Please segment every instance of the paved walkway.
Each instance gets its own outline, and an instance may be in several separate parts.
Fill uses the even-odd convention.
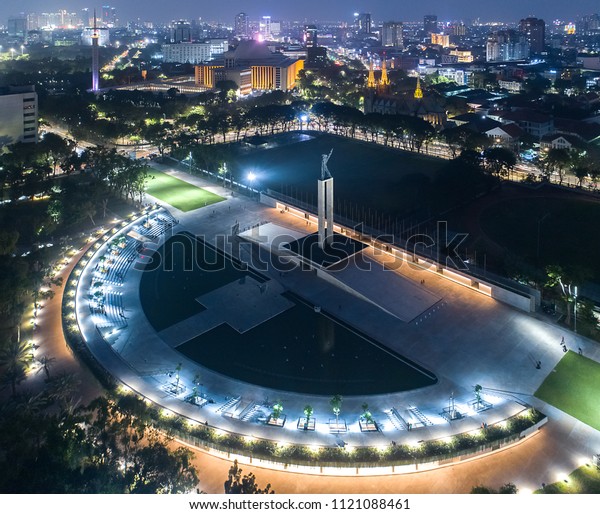
[[[582,347],[587,356],[600,361],[600,351],[595,344],[553,325],[545,323],[429,272],[404,268],[401,276],[442,299],[442,306],[419,324],[407,324],[350,294],[330,286],[310,273],[297,270],[276,278],[283,286],[297,292],[435,373],[440,378],[437,385],[418,391],[369,398],[369,405],[377,420],[385,424],[384,413],[391,405],[403,409],[417,404],[422,411],[436,413],[447,405],[450,394],[464,401],[470,397],[475,383],[487,388],[506,390],[548,414],[551,422],[531,440],[514,449],[467,464],[425,473],[430,478],[420,482],[418,477],[358,478],[360,486],[353,479],[319,478],[320,487],[316,486],[317,477],[292,478],[284,472],[262,470],[255,472],[281,492],[360,492],[368,492],[372,486],[379,492],[400,492],[394,484],[402,483],[415,489],[406,492],[467,492],[474,483],[463,486],[468,477],[482,473],[475,482],[493,485],[513,480],[521,487],[536,488],[542,483],[555,481],[557,473],[570,471],[600,448],[600,436],[598,432],[530,396],[562,356],[559,343],[563,335],[571,348]],[[286,441],[306,442],[316,435],[323,444],[336,444],[336,437],[327,433],[309,434],[293,429],[281,429],[250,424],[195,407],[169,395],[164,389],[171,381],[165,373],[183,360],[182,383],[190,388],[192,379],[200,367],[187,361],[160,338],[148,323],[139,306],[139,282],[142,272],[131,268],[123,287],[123,302],[128,318],[128,328],[111,347],[92,329],[87,334],[90,348],[108,369],[134,389],[169,408],[188,416],[238,432],[264,436],[279,430]],[[267,221],[285,225],[299,232],[306,232],[306,222],[241,197],[229,197],[226,202],[190,213],[172,212],[182,221],[179,227],[212,241],[237,221],[248,226]],[[452,432],[470,430],[478,427],[483,419],[476,415],[457,422],[402,433],[391,430],[376,434],[351,433],[343,436],[349,444],[388,444],[391,438],[401,443],[445,436]],[[245,401],[261,404],[274,392],[232,380],[227,381],[228,390],[222,390],[224,378],[208,370],[201,370],[204,389],[218,404],[233,396],[243,396]],[[328,416],[328,398],[295,395],[283,394],[287,416],[293,421],[309,401],[318,417]],[[346,398],[342,408],[350,424],[359,416],[364,398]],[[514,402],[504,402],[502,408],[493,409],[485,415],[489,424],[519,406]],[[84,324],[90,310],[79,301],[78,312]],[[201,179],[174,172],[176,176],[204,186]],[[207,492],[220,492],[222,477],[207,488]],[[462,477],[459,485],[448,481],[448,474]],[[542,360],[542,370],[535,370],[534,360]],[[199,456],[200,460],[216,462],[212,456]],[[224,192],[211,184],[217,195]],[[389,485],[389,490],[382,489],[384,483]],[[40,329],[46,331],[40,319]]]

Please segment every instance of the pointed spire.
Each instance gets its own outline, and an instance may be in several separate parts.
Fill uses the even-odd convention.
[[[417,79],[417,83],[416,88],[414,94],[414,98],[417,99],[422,99],[423,97],[423,93],[420,84],[420,78],[418,75]]]
[[[373,64],[372,60],[371,59],[369,70],[367,87],[370,88],[374,89],[376,86],[374,75]]]
[[[381,75],[380,85],[383,86],[389,86],[390,82],[388,76],[387,77],[386,61],[385,54],[382,60]]]

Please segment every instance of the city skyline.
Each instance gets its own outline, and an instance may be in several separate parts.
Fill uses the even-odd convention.
[[[376,22],[393,20],[406,21],[421,21],[426,14],[436,14],[440,20],[477,19],[484,21],[516,22],[520,19],[531,15],[548,20],[561,19],[575,22],[578,16],[598,11],[597,1],[589,0],[580,0],[574,9],[572,5],[556,1],[532,0],[524,4],[518,0],[507,0],[501,4],[496,2],[486,2],[475,6],[468,0],[458,0],[451,4],[446,1],[433,0],[428,3],[426,9],[421,6],[391,4],[383,0],[376,0],[369,2],[347,2],[337,0],[324,5],[316,0],[306,0],[301,4],[271,0],[265,0],[250,7],[242,0],[231,0],[224,6],[221,2],[209,1],[200,6],[192,4],[180,5],[174,10],[165,8],[164,4],[158,0],[147,0],[144,4],[143,16],[139,16],[139,3],[128,0],[113,0],[95,5],[87,0],[55,0],[48,2],[41,0],[31,0],[24,2],[16,0],[5,0],[0,7],[0,24],[5,24],[7,19],[22,12],[54,12],[60,9],[77,12],[84,8],[98,9],[107,4],[116,8],[120,20],[134,20],[138,18],[158,22],[166,22],[178,18],[201,18],[206,21],[218,21],[232,24],[235,14],[241,11],[247,12],[252,19],[265,15],[288,20],[351,21],[354,12],[370,12]]]

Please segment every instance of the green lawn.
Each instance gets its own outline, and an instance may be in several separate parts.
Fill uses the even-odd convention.
[[[560,481],[552,484],[548,484],[545,488],[535,491],[536,494],[600,494],[600,470],[592,464],[588,464],[576,469],[568,476],[567,481]]]
[[[150,170],[148,184],[146,188],[147,193],[159,199],[184,212],[186,212],[225,200],[224,198],[215,194],[184,181],[156,170]]]
[[[600,364],[575,352],[569,351],[561,360],[535,393],[536,397],[554,406],[596,429],[600,431],[600,409],[598,409],[598,391],[600,391]]]

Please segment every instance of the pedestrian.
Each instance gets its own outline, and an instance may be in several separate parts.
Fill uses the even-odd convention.
[[[561,344],[564,345],[565,344],[564,337],[564,335],[561,340]]]
[[[579,355],[582,355],[582,348],[580,347],[579,346],[578,351]]]

